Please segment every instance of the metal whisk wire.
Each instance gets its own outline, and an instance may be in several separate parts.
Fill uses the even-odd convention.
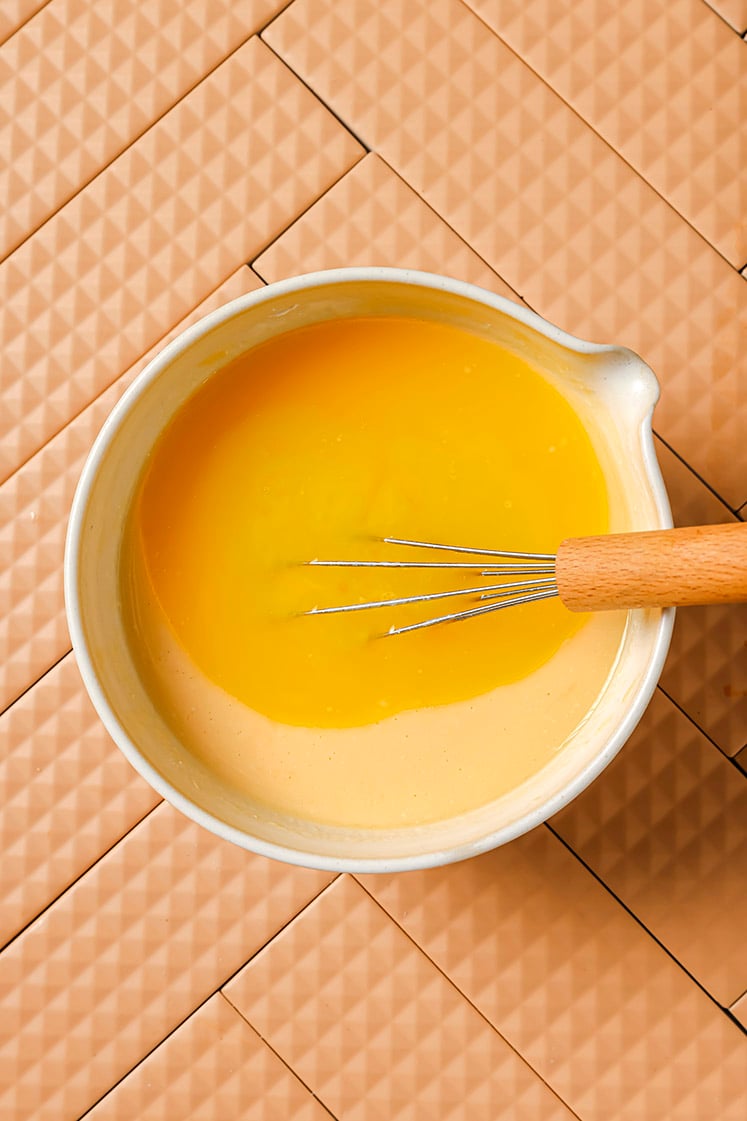
[[[471,608],[426,619],[407,625],[390,628],[385,634],[395,635],[423,629],[442,623],[464,620],[506,608],[556,597],[558,592],[555,574],[555,554],[479,549],[390,537],[380,539],[386,544],[492,558],[500,558],[497,563],[479,562],[401,561],[310,560],[307,564],[320,567],[468,570],[487,578],[524,575],[535,578],[513,582],[492,584],[329,607],[315,607],[303,614],[310,615],[325,615],[429,602],[455,597],[477,596],[481,600],[492,601]]]

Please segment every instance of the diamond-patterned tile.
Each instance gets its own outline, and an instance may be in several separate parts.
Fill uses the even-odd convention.
[[[86,1117],[91,1121],[222,1121],[329,1121],[330,1115],[219,992],[211,998],[100,1102]]]
[[[747,0],[706,0],[710,7],[715,11],[740,35],[747,33]]]
[[[607,770],[577,799],[552,820],[551,825],[604,882],[693,976],[725,1007],[747,990],[747,965],[743,952],[747,915],[747,782],[727,760],[661,692],[657,692],[636,732]]]
[[[662,678],[662,686],[669,694],[727,754],[733,754],[744,745],[747,735],[747,605],[720,605],[680,611],[677,616],[672,642]],[[671,501],[675,522],[679,524],[709,524],[733,520],[733,514],[669,450],[659,445],[658,455]]]
[[[266,21],[282,6],[282,0],[245,0],[240,5],[227,0],[187,0],[177,5],[168,0],[142,4],[137,0],[103,0],[93,5],[83,0],[53,0],[0,49],[0,195],[4,203],[0,219],[0,258],[5,256]]]
[[[747,745],[735,757],[736,764],[747,774]]]
[[[251,855],[209,834],[163,803],[0,955],[0,989],[4,1008],[0,1031],[0,1115],[8,1121],[53,1121],[80,1116],[227,979],[331,880],[329,875],[298,869]]]
[[[673,699],[724,752],[732,755],[744,745],[747,737],[747,604],[735,604],[683,609],[677,613],[672,641],[661,679],[661,686]],[[711,524],[735,520],[728,508],[667,448],[658,441],[657,453],[670,498],[675,523],[679,525]]]
[[[255,36],[229,58],[0,265],[0,336],[4,357],[0,389],[0,479],[14,471],[161,336],[240,265],[251,258],[359,158],[361,147],[274,54]]]
[[[596,0],[581,4],[568,0],[467,0],[477,14],[711,243],[738,269],[747,258],[747,179],[740,172],[747,164],[747,72],[743,44],[706,4],[685,0],[629,0],[622,5]]]
[[[583,1121],[713,1121],[741,1121],[747,1100],[744,1077],[747,1041],[741,1032],[544,826],[500,849],[462,864],[420,873],[364,878],[365,885],[406,931]]]
[[[0,718],[0,738],[4,747],[0,763],[0,850],[4,856],[0,881],[0,946],[8,941],[158,803],[159,797],[132,769],[108,737],[85,692],[71,653]]]
[[[108,413],[135,376],[170,339],[211,310],[261,285],[248,266],[242,266],[92,403],[0,487],[0,712],[64,655],[70,646],[64,612],[62,563],[68,514],[80,472],[92,443]]]
[[[307,271],[350,266],[387,266],[417,269],[445,274],[480,285],[516,301],[519,297],[376,154],[368,154],[253,262],[254,270],[268,282]]]
[[[51,0],[4,0],[0,10],[0,44],[8,38],[37,12],[45,6]]]
[[[734,507],[745,501],[747,446],[741,433],[747,349],[740,341],[740,318],[747,307],[747,291],[739,274],[459,0],[359,0],[343,6],[328,0],[297,0],[262,33],[270,44],[340,117],[378,153],[537,311],[583,337],[625,343],[643,355],[660,377],[664,390],[655,421],[664,438]]]
[[[224,989],[227,997],[336,1116],[355,1120],[421,1118],[458,1119],[571,1118],[571,1114],[354,880],[344,876],[329,889],[259,955]]]
[[[671,647],[660,682],[662,688],[729,756],[737,753],[747,742],[747,604],[682,609],[678,612]]]

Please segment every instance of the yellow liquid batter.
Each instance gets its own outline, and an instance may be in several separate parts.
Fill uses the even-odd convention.
[[[312,558],[415,559],[414,553],[377,542],[382,534],[490,548],[553,552],[564,537],[608,529],[606,482],[588,436],[571,406],[537,370],[494,343],[451,326],[405,318],[369,318],[326,322],[277,337],[220,370],[186,402],[162,435],[149,461],[132,513],[125,584],[144,675],[170,700],[174,725],[192,748],[249,796],[286,812],[335,822],[375,825],[428,820],[487,802],[543,764],[592,704],[612,664],[622,627],[619,617],[583,639],[586,618],[571,614],[557,601],[538,603],[395,637],[381,637],[389,628],[452,609],[454,601],[334,616],[303,616],[310,607],[386,598],[484,582],[473,573],[319,568],[303,564]],[[520,743],[486,747],[500,722],[501,694],[532,704],[531,680],[544,668],[544,685],[562,680],[570,700],[522,761]],[[449,715],[487,694],[494,727]],[[403,775],[394,757],[408,750],[408,736],[421,773]],[[585,651],[582,665],[563,667],[563,650]],[[586,686],[574,692],[570,683],[576,671],[586,673]],[[554,711],[546,696],[536,696],[536,704]],[[462,730],[473,739],[454,750]],[[438,728],[450,728],[446,750]],[[473,772],[460,780],[466,758]],[[174,682],[189,679],[188,695]]]

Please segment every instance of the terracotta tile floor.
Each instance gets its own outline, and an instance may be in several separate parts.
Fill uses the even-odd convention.
[[[660,690],[636,733],[611,767],[555,820],[502,850],[445,870],[358,880],[289,868],[234,850],[181,818],[132,772],[99,725],[80,683],[64,620],[61,567],[66,517],[78,473],[95,433],[118,396],[164,340],[211,308],[264,283],[310,269],[358,264],[400,265],[448,273],[521,300],[579,335],[628,344],[645,356],[662,380],[656,444],[678,522],[733,520],[747,513],[747,57],[745,0],[604,3],[600,0],[241,0],[117,0],[6,0],[0,13],[0,796],[0,1117],[9,1121],[100,1119],[523,1119],[745,1121],[747,1109],[747,608],[681,612]]]

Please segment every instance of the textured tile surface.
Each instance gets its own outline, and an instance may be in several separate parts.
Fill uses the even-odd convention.
[[[743,951],[747,914],[745,874],[747,867],[747,781],[664,695],[658,691],[633,737],[606,771],[584,793],[551,821],[553,828],[722,1006],[728,1006],[747,989],[747,966]]]
[[[238,1121],[329,1121],[330,1115],[219,992],[209,1000],[114,1089],[89,1114],[90,1121]]]
[[[717,249],[739,270],[747,259],[747,176],[747,69],[743,44],[705,3],[689,0],[628,0],[622,5],[603,0],[554,0],[469,0],[470,7]]]
[[[0,10],[0,43],[4,42],[10,36],[36,13],[46,5],[50,0],[4,0]]]
[[[252,263],[255,270],[267,283],[306,271],[351,266],[387,266],[419,269],[448,275],[477,284],[516,301],[517,295],[377,155],[371,154],[365,157]]]
[[[163,803],[46,913],[27,929],[0,957],[0,988],[4,1011],[0,1028],[0,1114],[5,1120],[77,1118],[240,967],[267,940],[327,883],[329,875],[301,870],[253,856],[212,836]]]
[[[555,837],[543,827],[497,851],[463,864],[426,872],[365,879],[366,887],[583,1121],[713,1121],[741,1121],[747,1096],[744,1080],[745,1037]]]
[[[53,0],[0,50],[0,197],[5,201],[0,219],[0,258],[6,255],[277,11],[283,0],[190,0],[176,5],[170,0],[155,0],[145,6],[136,0],[101,0],[93,5],[83,0]]]
[[[677,614],[672,642],[661,679],[661,686],[672,698],[722,750],[731,756],[747,742],[747,604],[719,605],[681,610]],[[659,442],[657,452],[670,499],[675,523],[681,525],[709,524],[735,520],[732,514],[684,464]]]
[[[583,337],[627,343],[646,358],[662,380],[664,390],[656,422],[666,440],[734,507],[744,502],[747,453],[738,418],[747,370],[747,348],[740,344],[739,318],[747,308],[747,290],[738,274],[459,0],[358,0],[342,7],[331,0],[296,0],[264,33],[269,43],[362,139],[376,150],[537,311]]]
[[[258,279],[247,266],[242,266],[158,343],[15,473],[0,486],[0,712],[71,648],[64,613],[62,561],[69,510],[83,463],[105,418],[128,385],[167,341],[201,316],[232,299],[259,286]]]
[[[287,1063],[291,1065],[336,1117],[349,1119],[399,1118],[482,1119],[493,1121],[512,1118],[569,1119],[571,1114],[354,880],[341,878],[224,989],[227,996]]]
[[[0,479],[14,471],[162,335],[164,324],[172,325],[279,232],[357,159],[360,147],[316,99],[256,37],[227,60],[0,266],[0,341],[4,355],[0,386]]]
[[[0,851],[3,855],[0,882],[0,946],[7,942],[159,802],[159,797],[132,769],[107,735],[85,692],[71,653],[0,718],[0,741],[4,746],[0,762]]]

